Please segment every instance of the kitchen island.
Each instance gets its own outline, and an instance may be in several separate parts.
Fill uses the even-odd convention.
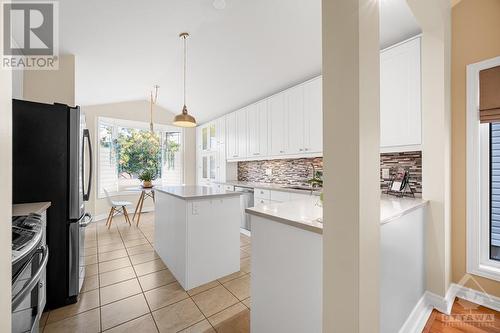
[[[241,208],[240,193],[201,186],[171,186],[156,188],[155,217],[155,237],[154,246],[157,253],[184,289],[189,290],[240,270],[240,230]]]

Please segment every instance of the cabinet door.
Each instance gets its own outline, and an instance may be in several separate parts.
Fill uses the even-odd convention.
[[[221,117],[216,121],[217,133],[217,181],[226,182],[226,148],[225,129],[226,125],[225,121],[225,117]]]
[[[259,147],[258,156],[267,156],[268,154],[268,114],[268,99],[257,103],[257,111],[258,115],[257,126],[259,130],[258,135],[258,143]]]
[[[227,160],[238,158],[238,148],[237,125],[237,121],[236,112],[232,112],[226,116],[226,152]]]
[[[286,107],[289,119],[288,120],[288,154],[298,154],[304,152],[304,89],[303,85],[300,85],[289,89],[285,92],[286,98]]]
[[[247,145],[248,149],[247,158],[266,156],[268,148],[268,123],[267,100],[266,100],[253,104],[246,108],[247,114]]]
[[[197,184],[201,183],[202,179],[202,150],[202,134],[201,127],[197,127],[196,130],[196,174]]]
[[[269,98],[269,155],[275,156],[279,155],[283,155],[287,153],[287,145],[288,123],[288,118],[285,111],[285,97],[284,93],[280,93]]]
[[[380,60],[380,127],[381,131],[380,138],[380,143],[381,147],[391,147],[417,145],[421,145],[421,90],[420,86],[421,82],[420,73],[420,39],[418,38],[387,50],[381,53]]]
[[[260,132],[259,112],[257,104],[252,104],[246,108],[247,110],[247,125],[248,123],[247,130],[248,154],[249,158],[260,155],[260,145],[259,147]]]
[[[304,84],[304,151],[308,153],[311,152],[323,152],[323,120],[322,97],[322,78],[320,77]]]
[[[247,157],[247,108],[236,111],[237,125],[237,157],[241,159]]]
[[[202,149],[203,151],[207,151],[209,149],[209,145],[208,126],[204,125],[201,130],[202,140]]]
[[[209,143],[209,150],[216,150],[217,148],[217,130],[216,122],[212,122],[208,125],[209,131],[208,129]]]

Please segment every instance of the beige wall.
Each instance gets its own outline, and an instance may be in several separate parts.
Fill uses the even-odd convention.
[[[0,178],[2,181],[2,186],[0,186],[0,286],[0,332],[11,332],[11,242],[12,176],[12,107],[11,103],[12,99],[11,91],[12,87],[12,74],[10,70],[0,69]],[[0,26],[0,33],[4,33]]]
[[[452,179],[452,244],[453,282],[459,282],[466,272],[466,138],[466,65],[500,56],[500,0],[463,0],[452,9],[452,164],[453,168]],[[500,297],[500,282],[479,277],[475,277],[480,286],[488,293]],[[479,288],[474,284],[470,284],[469,288]]]
[[[323,42],[323,66],[324,170],[325,174],[324,193],[323,270],[323,332],[379,332],[379,280],[380,210],[379,169],[379,30],[378,2],[370,0],[322,0]]]
[[[98,117],[105,117],[145,122],[149,122],[149,102],[144,100],[88,106],[82,106],[81,110],[85,113],[86,117],[87,126],[93,139],[93,147],[97,147],[98,141],[96,133]],[[195,181],[195,129],[185,129],[184,144],[184,154],[185,158],[184,163],[185,169],[184,171],[185,183],[193,185]],[[109,207],[106,199],[97,199],[97,176],[95,172],[94,175],[91,193],[87,208],[95,217],[109,212]],[[155,105],[154,114],[154,122],[161,124],[171,124],[174,115],[161,107]],[[115,200],[126,200],[134,203],[138,200],[138,195],[117,196],[112,198]],[[145,210],[152,209],[151,201],[147,200],[144,207]],[[94,159],[94,170],[97,170],[97,159]],[[93,156],[97,156],[96,148]]]
[[[55,102],[75,106],[75,60],[74,55],[61,55],[59,58],[59,70],[28,70],[24,71],[23,86],[23,99],[26,100],[52,104]]]

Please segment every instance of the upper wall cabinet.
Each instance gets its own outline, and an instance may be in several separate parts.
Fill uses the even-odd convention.
[[[229,114],[228,114],[226,118],[226,130],[227,160],[236,160],[245,159],[247,156],[247,108],[245,108]]]
[[[380,137],[381,152],[397,152],[421,149],[421,71],[420,38],[416,38],[409,41],[390,48],[381,52],[380,59]]]
[[[304,151],[307,153],[317,153],[323,151],[323,126],[322,91],[322,77],[319,77],[304,84]]]
[[[285,108],[285,95],[282,93],[270,97],[268,101],[269,121],[269,127],[268,131],[269,135],[269,139],[268,154],[272,156],[287,155],[288,145],[288,117]]]
[[[284,92],[286,104],[286,115],[288,118],[288,149],[287,154],[299,154],[304,152],[304,85],[300,85],[295,87],[291,88]]]
[[[268,147],[268,101],[267,99],[251,105],[246,108],[247,112],[247,144],[248,151],[247,154],[249,158],[253,157],[266,156]]]

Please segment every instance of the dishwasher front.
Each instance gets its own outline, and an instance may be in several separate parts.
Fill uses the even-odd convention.
[[[246,208],[249,208],[254,206],[254,189],[250,188],[235,186],[234,189],[235,192],[242,192],[242,195],[240,197],[242,209],[240,228],[250,231],[251,231],[251,227],[250,216],[245,212]]]

